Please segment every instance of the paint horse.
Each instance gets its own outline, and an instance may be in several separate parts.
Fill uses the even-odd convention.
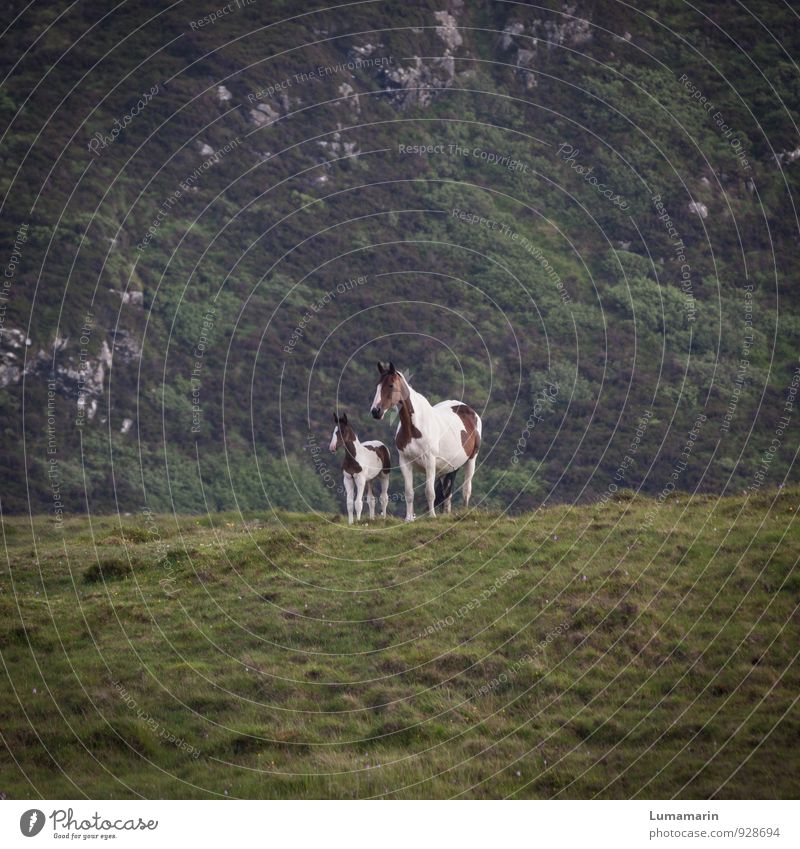
[[[455,400],[449,400],[433,405],[421,394],[413,389],[391,362],[387,365],[378,362],[380,378],[370,412],[374,418],[381,419],[388,410],[396,406],[399,411],[400,422],[396,432],[395,440],[399,455],[399,462],[405,485],[406,521],[415,519],[413,508],[413,472],[415,468],[424,472],[426,479],[426,494],[429,516],[436,516],[435,508],[441,503],[446,514],[451,511],[453,482],[456,470],[465,466],[465,476],[462,490],[465,508],[469,504],[477,455],[481,444],[482,422],[477,413],[467,405]]]
[[[377,477],[381,486],[380,502],[381,516],[385,518],[387,509],[390,465],[390,456],[387,447],[379,441],[360,442],[353,429],[348,423],[346,414],[340,417],[334,412],[334,419],[336,423],[330,443],[330,451],[334,453],[343,445],[345,454],[342,466],[344,487],[347,499],[348,523],[353,524],[354,505],[357,522],[361,519],[364,489],[366,488],[370,519],[375,519],[375,498],[372,492],[372,481]]]

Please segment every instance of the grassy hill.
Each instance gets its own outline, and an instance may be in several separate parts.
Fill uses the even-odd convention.
[[[218,514],[208,518],[138,515],[119,518],[68,518],[62,531],[45,518],[3,520],[6,562],[0,575],[0,635],[5,683],[0,688],[0,790],[8,797],[452,797],[795,797],[800,794],[798,577],[800,488],[788,487],[734,498],[676,495],[657,501],[624,493],[603,505],[549,508],[513,517],[479,511],[405,525],[396,519],[348,528],[338,516]]]

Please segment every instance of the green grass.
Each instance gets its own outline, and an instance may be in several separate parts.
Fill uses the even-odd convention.
[[[648,499],[619,500],[601,507],[555,507],[517,518],[476,512],[406,525],[394,519],[350,528],[337,517],[300,515],[183,517],[70,518],[59,531],[48,518],[5,520],[6,559],[0,580],[0,638],[4,675],[0,696],[0,791],[11,797],[451,797],[797,797],[800,793],[797,707],[800,585],[795,511],[800,509],[800,488],[743,498],[675,497],[658,506]]]

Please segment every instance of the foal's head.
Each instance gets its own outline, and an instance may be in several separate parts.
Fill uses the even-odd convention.
[[[340,418],[334,411],[333,417],[336,424],[334,429],[329,447],[331,452],[334,453],[343,445],[355,442],[356,436],[354,431],[348,423],[347,415],[343,414]]]
[[[396,370],[393,363],[386,364],[379,362],[378,367],[380,378],[370,412],[375,419],[382,419],[385,413],[408,397],[408,386],[402,374]]]

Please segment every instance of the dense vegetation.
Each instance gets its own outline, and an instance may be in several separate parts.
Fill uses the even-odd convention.
[[[406,525],[396,519],[350,528],[337,517],[221,515],[210,518],[69,518],[69,546],[46,518],[9,520],[5,525],[10,567],[0,583],[0,645],[10,686],[0,687],[0,725],[6,753],[0,759],[0,791],[12,798],[145,797],[485,797],[798,798],[800,767],[796,753],[799,625],[795,533],[800,488],[784,488],[745,499],[704,496],[609,501],[605,506],[555,507],[513,517],[476,512]]]
[[[492,509],[527,510],[544,501],[598,500],[613,484],[659,494],[679,466],[689,430],[703,417],[676,488],[727,493],[792,478],[799,419],[788,404],[800,337],[795,194],[800,176],[797,55],[800,29],[790,4],[718,2],[704,13],[678,0],[658,0],[644,12],[611,0],[533,5],[499,2],[353,3],[342,9],[303,9],[287,1],[235,5],[215,23],[198,4],[10,4],[2,61],[2,254],[13,265],[2,334],[2,508],[14,512],[258,509],[333,510],[340,500],[322,463],[334,405],[349,412],[362,436],[390,438],[390,428],[367,419],[377,359],[393,359],[430,398],[462,397],[483,412],[486,436],[475,484],[479,503]]]

